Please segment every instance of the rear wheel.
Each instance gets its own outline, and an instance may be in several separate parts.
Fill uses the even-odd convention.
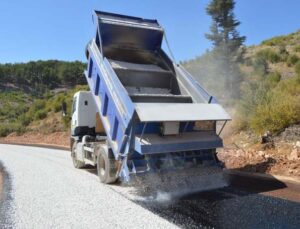
[[[84,162],[79,161],[76,156],[76,142],[74,142],[72,148],[72,150],[71,155],[74,167],[79,169],[84,167],[85,166]]]
[[[99,178],[102,183],[109,184],[115,183],[117,180],[117,179],[116,175],[117,171],[115,163],[116,162],[112,154],[113,153],[109,151],[107,147],[101,147],[97,158],[97,170]]]

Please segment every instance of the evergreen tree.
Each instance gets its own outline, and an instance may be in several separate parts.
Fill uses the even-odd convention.
[[[83,76],[83,72],[86,67],[86,64],[79,61],[70,62],[54,60],[49,60],[45,61],[31,61],[27,63],[5,64],[0,64],[0,83],[9,83],[14,84],[19,87],[28,90],[41,92],[43,94],[46,89],[50,90],[55,88],[63,84],[66,86],[74,86],[78,84],[86,84],[85,77]]]
[[[235,19],[235,16],[233,11],[235,4],[234,0],[212,0],[210,4],[206,7],[207,14],[212,17],[212,23],[210,29],[210,33],[206,34],[206,38],[212,41],[213,45],[213,53],[215,61],[215,64],[219,70],[219,76],[215,77],[221,77],[220,81],[224,86],[225,94],[231,97],[238,95],[239,90],[239,86],[241,79],[241,74],[239,70],[238,64],[243,61],[243,56],[244,50],[242,46],[244,41],[245,41],[245,37],[240,35],[236,28],[240,25],[239,21]]]

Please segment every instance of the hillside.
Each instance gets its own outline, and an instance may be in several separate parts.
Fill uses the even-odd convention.
[[[213,59],[212,55],[208,52],[202,56],[189,61],[183,62],[183,64],[198,80],[206,88],[219,99],[219,101],[229,109],[234,117],[234,131],[249,130],[260,136],[269,130],[273,134],[277,134],[283,131],[287,127],[300,121],[300,31],[288,35],[276,37],[262,42],[260,45],[247,47],[245,51],[245,61],[240,67],[243,78],[240,88],[236,88],[239,94],[238,98],[234,99],[226,97],[226,88],[222,88],[221,82],[222,78],[218,75],[220,71],[217,64],[217,60]]]
[[[183,64],[205,88],[218,98],[227,108],[234,117],[234,131],[249,130],[258,136],[268,131],[276,134],[281,132],[287,127],[300,121],[300,101],[299,97],[300,89],[300,31],[288,35],[277,37],[264,41],[259,45],[246,48],[244,64],[240,66],[243,77],[241,87],[237,89],[240,95],[238,99],[226,98],[226,88],[222,88],[220,83],[222,79],[218,74],[217,60],[213,59],[209,52],[195,59],[183,62]],[[68,62],[54,60],[12,64],[0,64],[0,120],[3,124],[0,128],[0,136],[5,136],[13,132],[24,133],[32,122],[46,118],[49,112],[60,112],[61,100],[72,100],[69,91],[79,84],[86,84],[82,73],[87,65],[78,61]]]
[[[233,99],[227,96],[226,88],[222,87],[222,79],[219,74],[223,70],[218,67],[218,60],[215,60],[209,52],[202,56],[186,62],[182,63],[198,80],[205,87],[213,94],[217,96],[219,102],[226,106],[228,111],[232,114],[233,120],[225,129],[223,133],[223,137],[225,141],[225,149],[219,150],[218,157],[225,164],[227,168],[243,170],[249,172],[256,172],[292,176],[300,178],[300,31],[288,35],[276,37],[262,42],[260,45],[247,47],[245,51],[245,61],[240,67],[242,78],[241,87],[235,89],[239,95],[237,98]],[[262,140],[261,135],[265,136],[264,144],[261,144]]]
[[[259,45],[245,48],[245,61],[239,66],[242,77],[239,88],[235,88],[237,97],[233,99],[229,97],[226,88],[222,87],[222,78],[218,64],[209,51],[200,57],[182,63],[206,89],[218,98],[219,102],[223,104],[232,115],[233,120],[227,127],[223,133],[225,144],[225,150],[219,150],[218,158],[229,168],[257,172],[286,175],[300,177],[300,60],[300,31],[288,35],[277,37],[264,41]],[[0,140],[8,142],[39,143],[55,144],[68,146],[70,117],[61,115],[61,101],[66,101],[68,105],[68,114],[70,114],[72,96],[76,90],[86,90],[87,86],[75,86],[79,84],[85,84],[82,74],[86,64],[80,62],[38,61],[25,64],[5,65],[0,65],[0,120],[2,124],[0,128],[0,136],[5,137]],[[261,137],[264,133],[267,137],[265,143],[261,145]]]
[[[44,94],[46,90],[51,90],[55,88],[64,86],[68,87],[72,87],[78,84],[84,84],[83,70],[85,70],[86,64],[79,61],[69,62],[65,61],[51,60],[45,61],[31,61],[27,63],[4,64],[0,64],[0,91],[22,91],[26,93],[35,96],[40,96]]]
[[[45,121],[61,110],[61,103],[64,99],[68,104],[70,109],[72,94],[77,90],[76,85],[80,84],[84,84],[84,79],[82,75],[86,64],[77,61],[73,62],[69,62],[53,60],[48,61],[40,61],[24,63],[10,64],[0,64],[0,122],[1,120],[0,133],[1,137],[6,136],[13,132],[19,135],[29,131],[36,131],[42,133],[48,133],[58,131],[63,131],[67,130],[69,118],[62,119],[59,115],[58,121],[59,125],[54,124],[44,125]],[[37,128],[37,123],[42,123],[43,128]]]

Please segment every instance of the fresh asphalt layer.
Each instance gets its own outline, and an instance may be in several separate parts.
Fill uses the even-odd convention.
[[[185,228],[300,228],[300,193],[299,185],[289,185],[275,180],[257,179],[235,175],[230,175],[231,185],[225,188],[204,192],[200,192],[175,198],[162,198],[158,199],[142,196],[137,196],[132,187],[124,187],[117,185],[105,185],[100,183],[93,168],[77,170],[73,167],[69,152],[61,150],[0,144],[0,172],[3,178],[2,194],[0,192],[0,228],[174,228],[178,227]]]

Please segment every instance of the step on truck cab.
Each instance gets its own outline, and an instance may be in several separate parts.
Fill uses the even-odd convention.
[[[74,95],[71,133],[71,147],[74,166],[80,168],[87,164],[97,165],[100,180],[105,183],[111,183],[120,178],[125,181],[129,181],[132,174],[159,173],[165,170],[186,170],[190,168],[219,167],[219,163],[216,156],[216,149],[223,146],[222,140],[217,132],[218,123],[221,123],[223,127],[230,117],[214,97],[204,90],[196,80],[181,66],[172,61],[162,49],[164,30],[156,20],[152,20],[110,13],[95,11],[93,16],[96,26],[95,37],[87,44],[86,51],[88,65],[85,75],[90,91],[86,92],[82,91],[78,92]]]

